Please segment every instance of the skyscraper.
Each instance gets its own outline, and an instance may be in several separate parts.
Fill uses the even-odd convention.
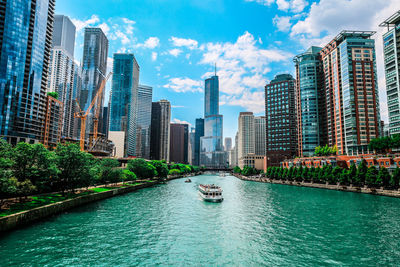
[[[205,80],[205,95],[204,116],[205,114],[204,123],[204,136],[200,140],[200,165],[208,167],[218,168],[225,167],[226,163],[226,156],[223,147],[223,116],[219,114],[219,80],[217,75]]]
[[[40,141],[43,135],[46,98],[46,90],[48,79],[50,55],[54,15],[55,0],[16,0],[12,1],[2,1],[0,5],[0,48],[0,136],[4,136],[12,145],[20,141],[35,142]]]
[[[151,129],[150,136],[151,134],[150,149],[150,158],[154,160],[165,160],[169,162],[170,135],[171,106],[170,101],[165,100],[161,100],[158,102],[152,102]]]
[[[381,27],[387,27],[387,32],[383,35],[384,49],[384,57],[386,81],[387,102],[389,114],[389,134],[400,134],[400,11],[397,12],[380,24]]]
[[[151,122],[152,100],[152,87],[144,85],[139,85],[138,90],[138,113],[137,118],[138,116],[137,122],[140,129],[141,142],[140,147],[140,153],[136,156],[148,159],[150,158],[150,134]]]
[[[279,166],[281,161],[292,158],[296,155],[297,143],[297,128],[295,104],[295,94],[294,90],[295,82],[294,78],[289,74],[279,74],[265,87],[266,132],[266,146],[267,166]]]
[[[76,87],[74,85],[75,82],[81,82],[74,80],[77,67],[73,59],[74,50],[75,34],[76,30],[75,26],[67,16],[61,15],[56,15],[54,22],[54,33],[51,53],[50,72],[48,83],[48,92],[58,92],[58,98],[63,104],[63,112],[60,113],[63,118],[62,136],[72,138],[74,135],[74,113],[76,112],[75,107],[76,106],[75,99],[77,95]]]
[[[82,110],[87,110],[95,96],[107,74],[108,39],[100,28],[85,28],[82,73],[82,87],[79,93],[79,103]],[[93,131],[93,121],[94,109],[92,109],[86,121],[86,134],[87,134]],[[100,110],[99,119],[99,124],[98,129],[101,131],[103,123],[101,119],[102,117],[102,110]],[[103,93],[98,101],[101,101],[101,107],[103,105],[105,89]]]
[[[326,124],[326,113],[324,88],[323,77],[324,79],[323,68],[320,54],[321,48],[313,46],[309,48],[306,52],[296,56],[294,59],[296,70],[296,85],[295,89],[296,101],[296,110],[298,122],[298,152],[299,156],[313,156],[316,147],[325,145],[327,142],[326,138],[327,133],[325,128]]]
[[[251,112],[240,112],[240,114],[238,120],[238,160],[242,159],[243,158],[249,154],[255,154],[255,135],[254,118],[254,114]]]
[[[195,140],[194,155],[195,155],[193,164],[197,166],[201,165],[200,164],[200,140],[204,135],[204,119],[202,118],[197,118],[195,124],[196,122],[195,129]]]
[[[139,71],[139,67],[133,54],[114,54],[113,69],[113,75],[111,96],[109,128],[110,131],[123,131],[125,134],[125,148],[124,154],[133,157],[136,153],[135,149],[137,145],[132,143],[136,141],[136,133],[137,111],[130,111],[133,110],[137,110],[137,102]],[[131,116],[135,116],[132,119]]]
[[[331,146],[336,145],[338,149],[338,154],[351,154],[366,153],[368,150],[368,145],[371,139],[379,137],[380,122],[379,101],[377,83],[375,55],[375,43],[371,38],[375,32],[365,31],[343,31],[321,50],[321,55],[323,64],[324,76],[327,118],[327,128],[328,144]]]
[[[189,142],[189,125],[185,124],[171,123],[170,126],[170,161],[176,163],[181,163],[188,164],[188,154],[189,146],[188,148]]]
[[[266,130],[265,125],[266,120],[264,115],[259,117],[254,117],[254,122],[255,142],[255,154],[259,156],[265,156],[266,144]]]

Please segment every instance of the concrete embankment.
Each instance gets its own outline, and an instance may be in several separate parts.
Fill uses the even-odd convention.
[[[13,214],[0,218],[0,233],[14,229],[22,226],[27,225],[44,218],[54,215],[79,206],[89,203],[119,195],[135,191],[136,190],[152,186],[158,183],[158,181],[151,182],[146,182],[142,184],[118,188],[103,192],[95,193],[74,198],[40,207]]]
[[[263,177],[248,177],[236,174],[232,174],[236,177],[242,180],[258,182],[267,183],[279,184],[295,186],[306,187],[317,188],[322,189],[335,190],[349,192],[361,193],[393,197],[400,198],[400,190],[389,190],[380,188],[376,188],[360,187],[350,185],[350,186],[326,184],[323,184],[308,182],[286,181],[270,179]]]

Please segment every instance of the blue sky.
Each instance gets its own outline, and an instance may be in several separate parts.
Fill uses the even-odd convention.
[[[264,114],[264,97],[263,88],[276,74],[285,73],[294,74],[293,56],[304,51],[311,45],[322,45],[328,42],[343,29],[352,30],[371,30],[378,31],[376,36],[379,86],[382,118],[386,120],[386,98],[384,84],[381,35],[385,31],[377,25],[400,8],[400,2],[393,0],[322,0],[318,1],[296,0],[96,0],[57,0],[55,13],[69,16],[77,27],[75,57],[78,62],[82,59],[83,28],[87,26],[101,27],[110,41],[108,66],[111,71],[113,52],[133,52],[140,66],[140,83],[154,87],[153,100],[168,99],[172,104],[172,119],[177,122],[184,121],[194,124],[195,119],[203,116],[204,86],[204,79],[213,74],[215,62],[220,79],[220,113],[224,115],[224,136],[234,137],[237,129],[237,119],[240,111],[252,111],[258,115]]]

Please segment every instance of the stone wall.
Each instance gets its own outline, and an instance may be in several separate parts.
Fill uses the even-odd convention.
[[[153,182],[148,182],[138,185],[120,188],[115,189],[103,192],[95,193],[88,195],[78,197],[73,199],[69,199],[64,201],[55,203],[40,207],[14,214],[4,217],[0,218],[0,233],[7,231],[26,225],[44,218],[48,217],[85,204],[100,200],[134,191],[143,188],[152,186],[159,182],[155,181]]]

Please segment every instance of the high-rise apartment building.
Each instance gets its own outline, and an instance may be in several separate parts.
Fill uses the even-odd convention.
[[[264,115],[259,117],[254,117],[254,122],[255,142],[255,154],[259,156],[265,156],[266,144],[266,129],[265,125],[266,120]]]
[[[223,148],[223,116],[219,114],[219,81],[218,76],[215,75],[210,78],[205,80],[205,85],[204,124],[204,136],[200,140],[200,164],[207,167],[220,168],[226,166],[226,154]]]
[[[189,140],[189,125],[185,124],[171,123],[170,126],[170,161],[176,163],[181,163],[188,164]]]
[[[139,66],[133,54],[114,54],[113,67],[113,75],[111,97],[109,127],[109,131],[121,131],[125,133],[125,148],[124,154],[127,156],[136,156],[136,140],[137,108],[138,90],[139,70]]]
[[[280,74],[275,77],[265,88],[266,131],[266,146],[267,166],[279,166],[281,161],[292,158],[296,155],[297,147],[297,127],[295,103],[295,94],[294,90],[295,84],[295,79],[289,74]]]
[[[82,110],[87,110],[98,91],[102,82],[107,75],[108,40],[103,31],[99,28],[85,28],[82,67],[82,85],[81,90],[79,93],[79,103]],[[87,134],[93,131],[93,123],[94,109],[92,109],[86,121],[86,134]],[[102,111],[100,109],[98,130],[101,131],[103,125],[102,118]],[[105,90],[104,89],[102,94],[98,101],[101,101],[101,106],[103,106]]]
[[[80,82],[74,80],[75,76],[75,72],[78,68],[73,58],[74,52],[75,35],[76,31],[75,26],[67,16],[61,15],[56,15],[54,21],[54,30],[50,64],[50,73],[48,83],[48,92],[58,92],[58,98],[63,104],[63,112],[60,113],[63,118],[62,135],[71,139],[74,135],[74,124],[75,120],[74,116],[76,104],[75,100],[77,96],[76,86],[74,86],[74,82]]]
[[[138,85],[138,95],[137,100],[138,106],[137,117],[138,133],[140,136],[140,144],[137,145],[140,147],[140,150],[137,149],[137,156],[142,158],[149,159],[150,157],[150,135],[151,121],[152,99],[152,94],[153,88],[149,86],[143,85]]]
[[[1,1],[0,8],[0,128],[0,135],[13,144],[22,141],[33,142],[42,141],[44,134],[44,126],[46,103],[46,90],[48,79],[55,4],[55,0],[16,0],[12,1]]]
[[[255,154],[255,135],[254,118],[254,114],[251,112],[240,112],[240,114],[238,120],[238,160],[248,155],[249,154]]]
[[[227,136],[224,140],[224,147],[225,151],[230,151],[232,148],[232,138],[228,137]]]
[[[195,143],[194,150],[194,159],[193,163],[195,166],[199,166],[200,164],[200,141],[202,136],[203,138],[204,134],[204,119],[202,118],[197,118],[195,124],[195,140],[194,145]]]
[[[389,120],[389,134],[400,134],[400,11],[397,12],[380,24],[381,27],[387,27],[387,32],[383,35],[384,53],[384,58],[386,82],[387,101]]]
[[[192,165],[196,165],[194,164],[195,160],[195,150],[194,152],[195,144],[195,137],[196,139],[195,131],[195,127],[192,127],[189,136],[189,164]]]
[[[327,132],[325,128],[326,124],[326,118],[325,95],[323,79],[324,78],[323,69],[320,52],[322,48],[313,46],[305,52],[295,57],[294,59],[296,70],[296,84],[295,89],[298,135],[298,152],[299,156],[313,156],[316,147],[325,145],[327,142],[326,138]]]
[[[150,146],[150,158],[154,160],[165,160],[169,162],[170,135],[171,106],[170,101],[165,100],[161,100],[158,102],[152,102],[151,123],[151,129],[150,133],[151,137]]]
[[[367,153],[370,140],[379,137],[380,121],[380,114],[377,82],[374,40],[371,38],[375,32],[365,31],[343,31],[322,49],[321,53],[324,75],[325,97],[328,145],[332,146],[336,144],[339,154],[350,154]]]

